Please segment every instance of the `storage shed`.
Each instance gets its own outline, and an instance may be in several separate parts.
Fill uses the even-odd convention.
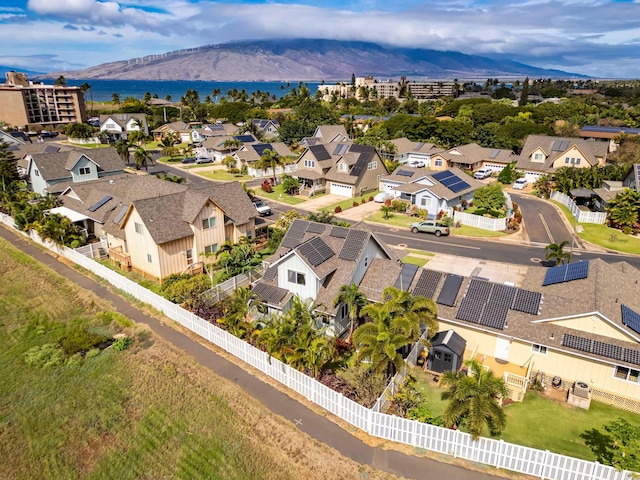
[[[440,373],[448,371],[457,371],[462,364],[464,351],[466,347],[466,340],[453,330],[438,332],[431,340],[431,349],[427,361],[427,368],[428,370]]]

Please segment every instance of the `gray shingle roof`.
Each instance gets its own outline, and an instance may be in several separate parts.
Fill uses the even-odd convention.
[[[518,157],[510,150],[498,149],[482,147],[476,143],[472,143],[452,148],[445,152],[439,154],[450,162],[472,165],[479,162],[488,161],[507,164],[518,160]]]
[[[146,114],[142,113],[115,113],[113,114],[101,114],[99,118],[101,126],[109,119],[113,120],[117,124],[124,129],[125,129],[128,121],[132,119],[137,119],[141,122],[143,131],[147,126]]]
[[[482,182],[478,181],[461,170],[455,167],[446,169],[467,183],[469,187],[455,193],[432,176],[439,171],[428,170],[403,166],[400,166],[390,175],[381,178],[381,182],[387,180],[403,184],[395,190],[407,193],[416,193],[424,190],[428,190],[437,197],[449,200],[470,193],[481,187],[485,186]],[[413,172],[413,176],[402,175],[398,175],[398,171]],[[426,185],[423,183],[416,183],[423,178],[434,185]]]
[[[46,181],[70,179],[72,178],[70,170],[83,155],[98,165],[98,174],[118,172],[124,172],[124,163],[113,146],[108,148],[88,149],[66,151],[62,151],[54,153],[37,153],[31,154],[33,161],[37,167],[42,178]]]
[[[554,161],[565,156],[565,152],[575,146],[583,153],[587,162],[592,166],[598,165],[600,158],[606,159],[608,147],[607,143],[594,140],[568,137],[559,137],[539,135],[529,135],[527,139],[517,162],[516,167],[520,169],[546,172],[551,170]],[[531,155],[539,148],[544,151],[546,158],[544,162],[535,162],[531,160]],[[555,142],[567,142],[567,147],[559,151],[553,149],[554,145],[559,145]]]

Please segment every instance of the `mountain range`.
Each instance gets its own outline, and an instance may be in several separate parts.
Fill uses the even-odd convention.
[[[485,79],[489,77],[534,77],[554,78],[585,77],[579,74],[540,68],[513,61],[494,59],[452,51],[442,51],[414,48],[387,47],[367,42],[312,39],[294,39],[290,40],[267,40],[245,41],[198,47],[139,58],[107,63],[84,69],[71,71],[50,72],[45,76],[52,77],[62,75],[70,79],[174,80],[249,81],[290,81],[349,80],[353,72],[358,76],[371,75],[378,78],[423,77],[434,79]]]

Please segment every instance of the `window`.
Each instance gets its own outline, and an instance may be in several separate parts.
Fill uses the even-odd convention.
[[[566,157],[565,158],[565,164],[578,165],[581,163],[581,159],[580,158]]]
[[[147,254],[147,259],[148,263],[152,263],[152,258],[151,254]]]
[[[453,359],[452,354],[448,353],[444,353],[444,362],[447,363],[452,363]]]
[[[193,250],[191,249],[187,249],[186,252],[186,257],[187,265],[192,265],[193,263]]]
[[[38,169],[34,169],[34,175],[38,177],[40,176]]]
[[[547,347],[545,346],[534,344],[532,344],[532,349],[531,347],[532,352],[537,353],[544,355],[548,354],[547,353]]]
[[[543,154],[541,153],[538,153],[534,154],[534,161],[543,161]]]
[[[421,197],[420,204],[424,207],[430,207],[432,204],[432,197]]]
[[[369,261],[368,256],[365,256],[364,259],[364,266],[367,267],[368,267]]]
[[[91,171],[89,167],[80,167],[79,170],[79,175],[90,175],[91,173]]]
[[[304,162],[304,166],[306,167],[313,168],[315,167],[315,161],[313,160],[305,160]]]
[[[290,283],[294,283],[300,285],[304,285],[306,284],[305,279],[305,274],[300,272],[297,272],[292,270],[288,270],[288,282]]]
[[[443,166],[443,163],[441,159],[435,159],[434,164],[436,167],[440,167]]]
[[[209,217],[211,218],[204,219],[202,222],[202,228],[205,230],[211,228],[215,228],[216,224],[216,217]]]
[[[338,166],[338,170],[341,171],[346,171],[347,167],[346,164],[342,163],[339,163]]]
[[[369,170],[375,170],[377,167],[377,161],[373,161],[368,163],[367,168]]]
[[[628,381],[635,383],[640,383],[640,371],[632,369],[626,367],[616,366],[614,372],[614,377],[620,379]]]
[[[144,234],[143,225],[137,222],[134,222],[134,224],[135,232],[139,234]]]
[[[218,251],[218,244],[216,243],[211,245],[205,246],[204,251],[205,255],[215,253]]]

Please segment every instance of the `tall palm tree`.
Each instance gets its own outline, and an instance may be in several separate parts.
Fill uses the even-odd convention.
[[[274,186],[277,182],[276,177],[276,168],[279,166],[284,166],[284,159],[273,149],[265,149],[259,160],[255,163],[257,168],[265,170],[271,168],[273,172],[273,180]]]
[[[354,283],[349,283],[351,284],[341,286],[338,294],[333,301],[333,306],[336,307],[341,304],[346,304],[348,309],[348,315],[350,323],[348,333],[346,339],[347,343],[351,343],[355,325],[359,317],[361,308],[365,306],[368,303],[365,295],[358,290],[358,285]]]
[[[544,248],[549,251],[548,252],[545,257],[546,260],[554,259],[557,266],[563,264],[566,259],[569,263],[571,258],[570,252],[565,252],[564,249],[570,242],[566,240],[559,243],[551,243]]]
[[[118,105],[120,105],[121,101],[120,99],[120,95],[117,93],[113,93],[112,96],[112,103]]]
[[[482,433],[486,424],[491,435],[499,435],[506,426],[506,415],[499,404],[500,400],[508,395],[507,387],[503,379],[497,378],[491,370],[487,370],[476,360],[468,360],[464,363],[468,368],[470,375],[465,371],[447,372],[441,377],[442,385],[448,389],[441,397],[449,402],[442,416],[446,425],[450,427],[466,421],[468,430],[474,440],[477,440]]]
[[[386,299],[385,303],[390,312],[401,320],[405,330],[404,332],[407,336],[415,341],[419,338],[422,332],[422,325],[427,330],[429,338],[435,335],[438,329],[437,312],[437,308],[433,300],[422,296],[415,296],[405,290],[401,290],[389,285],[384,289],[382,297]]]
[[[226,326],[228,331],[239,338],[244,338],[252,331],[252,324],[249,318],[250,314],[255,310],[259,296],[247,287],[241,287],[232,294],[229,305],[225,311],[223,317],[217,321]]]
[[[143,167],[148,171],[148,164],[154,165],[154,161],[150,152],[145,149],[139,146],[134,153],[134,160],[136,165],[136,169],[139,169]]]
[[[115,144],[116,151],[120,157],[125,163],[129,163],[130,157],[130,153],[129,151],[130,145],[127,140],[119,139]]]

